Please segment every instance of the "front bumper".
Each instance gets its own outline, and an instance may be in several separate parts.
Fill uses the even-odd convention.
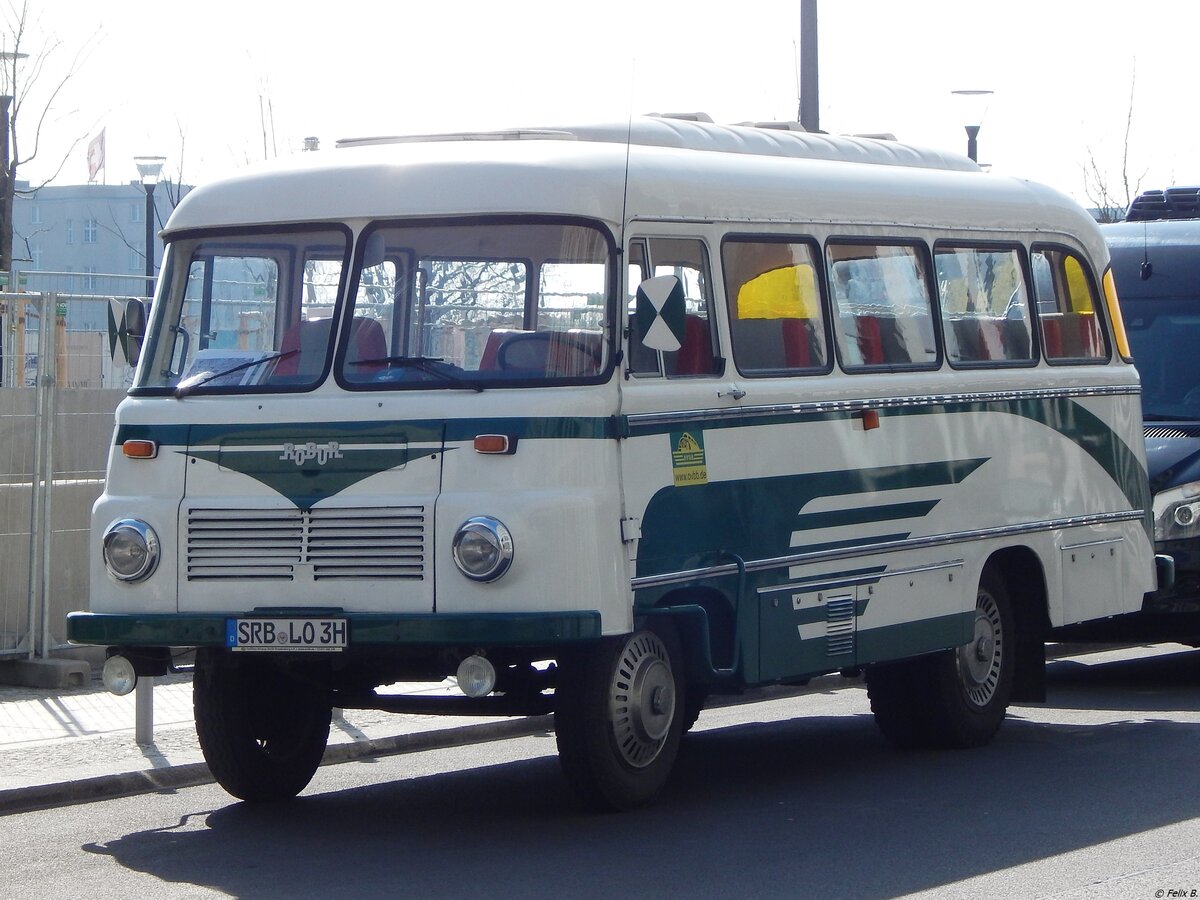
[[[258,617],[273,615],[294,618],[306,615],[334,615],[348,620],[350,647],[451,647],[465,645],[482,647],[551,645],[598,639],[601,635],[601,619],[599,611],[496,614],[346,614],[325,610],[249,611],[242,615]],[[152,615],[73,612],[67,616],[67,639],[74,644],[137,647],[225,647],[228,622],[235,614],[158,614]]]

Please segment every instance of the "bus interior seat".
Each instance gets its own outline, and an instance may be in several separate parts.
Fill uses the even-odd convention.
[[[527,334],[532,334],[533,332],[521,329],[505,328],[495,328],[489,333],[478,367],[478,371],[499,371],[498,357],[501,346],[516,335]]]
[[[388,354],[386,338],[382,326],[378,320],[367,317],[355,317],[352,321],[346,360],[347,373],[351,375],[369,375],[379,371],[387,365],[382,361]]]
[[[866,365],[875,365],[885,362],[883,339],[879,318],[872,315],[855,316],[855,322],[858,346],[862,357],[862,363]]]
[[[675,363],[674,374],[679,376],[713,374],[715,366],[715,362],[708,322],[696,314],[687,314],[685,318],[685,334],[680,348],[675,354]]]
[[[806,368],[813,367],[813,358],[821,356],[816,350],[815,332],[811,320],[799,318],[778,318],[774,319],[746,319],[737,321],[734,332],[735,352],[742,369],[750,371],[763,371]]]
[[[311,379],[317,377],[323,369],[327,354],[332,319],[328,318],[305,319],[290,326],[283,336],[279,352],[283,354],[291,354],[278,360],[271,374],[272,378],[296,378]]]
[[[546,373],[547,377],[576,377],[599,374],[602,357],[601,333],[582,329],[569,329],[550,332]]]

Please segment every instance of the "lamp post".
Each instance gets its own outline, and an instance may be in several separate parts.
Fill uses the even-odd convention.
[[[141,156],[134,159],[146,195],[145,226],[145,256],[146,296],[152,299],[154,292],[154,224],[154,194],[166,158],[161,156]]]
[[[972,89],[970,90],[953,90],[951,94],[962,99],[961,108],[967,123],[964,125],[967,136],[967,156],[972,160],[978,162],[978,135],[991,98],[994,92],[986,89]]]

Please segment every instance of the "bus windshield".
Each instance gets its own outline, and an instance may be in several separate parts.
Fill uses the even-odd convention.
[[[332,376],[346,389],[449,388],[572,381],[602,377],[610,360],[606,326],[611,315],[612,250],[603,232],[589,225],[539,221],[473,222],[462,224],[375,223],[364,230],[353,253],[348,228],[329,227],[182,238],[171,243],[162,298],[157,303],[136,388],[188,394],[310,390]]]

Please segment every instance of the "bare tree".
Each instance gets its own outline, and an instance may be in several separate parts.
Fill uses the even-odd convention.
[[[54,74],[53,65],[63,47],[62,39],[50,37],[38,45],[30,45],[31,33],[38,20],[31,18],[29,0],[21,0],[20,5],[8,0],[3,7],[3,29],[0,33],[0,149],[0,271],[10,271],[13,239],[13,204],[18,167],[34,160],[40,153],[43,129],[51,112],[60,113],[59,104],[66,86],[81,69],[94,45],[95,35],[78,49],[68,65]],[[86,138],[85,130],[66,149],[52,174],[41,183],[28,189],[30,194],[56,178],[75,149]],[[32,127],[20,127],[21,122],[32,122]]]
[[[1135,179],[1131,178],[1129,154],[1134,108],[1136,80],[1136,65],[1131,75],[1131,84],[1122,147],[1120,168],[1115,184],[1097,160],[1094,150],[1089,146],[1087,150],[1088,162],[1083,166],[1084,190],[1088,199],[1097,210],[1097,219],[1104,224],[1123,220],[1126,210],[1140,191],[1142,182],[1148,170],[1144,170]]]

